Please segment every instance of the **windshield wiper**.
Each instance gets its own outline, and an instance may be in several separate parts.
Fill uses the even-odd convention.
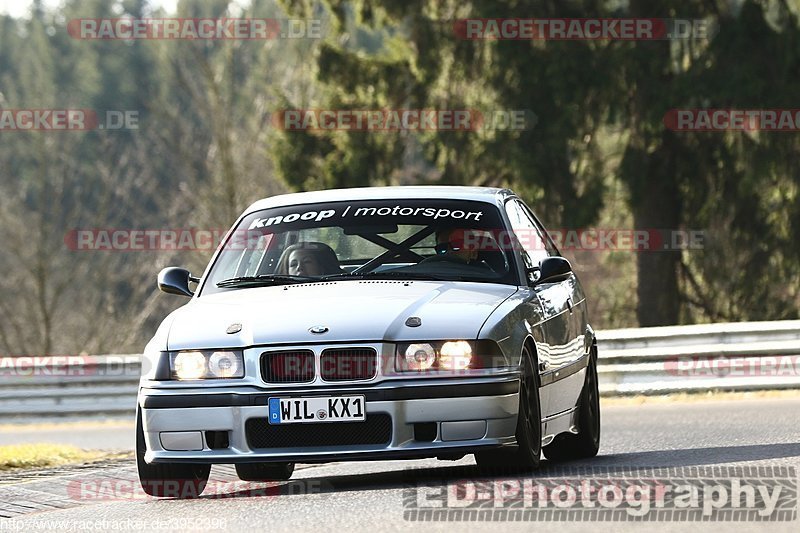
[[[260,275],[256,276],[244,276],[227,279],[216,283],[217,287],[223,288],[247,286],[261,286],[303,283],[312,281],[316,281],[319,279],[305,276],[279,275]]]
[[[326,281],[340,279],[353,279],[374,278],[379,279],[383,278],[394,279],[424,280],[441,281],[458,281],[462,279],[460,276],[451,276],[445,277],[424,273],[398,271],[395,270],[391,271],[375,271],[359,273],[345,273],[323,276],[321,280]]]

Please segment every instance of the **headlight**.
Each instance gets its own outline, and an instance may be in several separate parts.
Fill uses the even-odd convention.
[[[174,355],[172,368],[175,376],[179,379],[199,379],[205,375],[207,368],[205,356],[200,352],[180,352]]]
[[[436,352],[431,344],[411,344],[405,349],[404,358],[402,369],[407,370],[423,371],[432,368],[436,361]]]
[[[400,372],[449,371],[468,371],[476,369],[505,367],[510,364],[504,356],[498,344],[491,340],[479,340],[475,341],[459,340],[452,340],[440,341],[421,341],[410,343],[399,343],[397,348],[395,369]]]
[[[239,351],[188,351],[174,352],[170,354],[170,367],[172,378],[180,380],[186,380],[230,378],[240,378],[244,376],[243,352]]]
[[[472,358],[472,347],[469,342],[461,340],[459,341],[448,341],[443,344],[440,350],[439,368],[451,370],[459,370],[469,368]]]
[[[208,366],[209,372],[213,377],[222,378],[226,378],[241,377],[241,363],[236,352],[228,351],[218,351],[212,353],[208,360]]]

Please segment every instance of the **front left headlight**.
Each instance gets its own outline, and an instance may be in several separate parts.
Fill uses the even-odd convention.
[[[170,354],[170,369],[172,378],[180,380],[219,379],[244,378],[244,369],[243,352],[239,350],[192,350],[186,351],[174,352]]]

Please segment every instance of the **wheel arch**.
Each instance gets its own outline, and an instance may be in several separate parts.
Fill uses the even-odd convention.
[[[538,351],[536,343],[532,335],[528,334],[523,341],[522,346],[527,347],[531,354],[534,359],[535,367],[538,370]]]

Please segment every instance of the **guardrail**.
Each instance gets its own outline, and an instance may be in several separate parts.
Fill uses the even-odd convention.
[[[800,388],[800,320],[606,330],[598,332],[599,365],[598,364],[599,384],[602,396],[667,394],[677,392],[750,391],[750,390]],[[131,416],[135,409],[140,355],[108,355],[82,358],[64,358],[63,364],[54,364],[45,357],[23,368],[23,375],[0,368],[0,418],[22,417],[39,420],[45,416]],[[51,376],[36,370],[45,365]],[[29,377],[25,375],[24,368],[30,369]]]
[[[132,416],[135,410],[141,363],[141,356],[137,354],[120,355],[20,358],[13,368],[0,366],[0,419],[21,418],[36,420],[47,417],[71,416],[90,417],[102,416],[121,417]],[[4,358],[3,363],[10,359]]]
[[[601,395],[661,394],[683,392],[700,392],[712,390],[743,391],[800,388],[800,320],[787,321],[730,323],[609,330],[597,332],[600,364],[598,371]]]

